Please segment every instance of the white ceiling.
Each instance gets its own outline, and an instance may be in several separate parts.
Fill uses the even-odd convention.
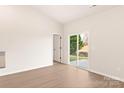
[[[90,5],[40,5],[36,6],[32,6],[38,9],[40,11],[44,13],[48,16],[62,23],[66,23],[71,21],[76,20],[82,17],[85,17],[94,13],[102,11],[109,8],[114,7],[112,6],[97,6],[93,7]]]

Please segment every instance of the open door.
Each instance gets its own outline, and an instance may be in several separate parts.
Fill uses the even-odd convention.
[[[0,68],[5,68],[5,52],[0,52]]]
[[[53,61],[56,62],[61,62],[61,36],[57,34],[54,34],[53,37]]]

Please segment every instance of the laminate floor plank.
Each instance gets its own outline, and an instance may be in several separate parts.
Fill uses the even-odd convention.
[[[58,63],[57,63],[52,66],[36,69],[28,71],[17,73],[9,75],[3,76],[0,77],[0,87],[3,88],[123,88],[124,86],[124,82],[122,82],[108,78],[104,76],[89,72],[85,70],[80,69],[72,66]]]

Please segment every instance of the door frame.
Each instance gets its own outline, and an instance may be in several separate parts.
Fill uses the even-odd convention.
[[[90,36],[88,31],[85,31],[81,33],[73,33],[73,34],[70,34],[68,35],[68,63],[67,64],[70,64],[70,36],[77,35],[77,59],[79,59],[79,57],[78,54],[80,53],[78,52],[78,39],[79,38],[78,35],[86,32],[88,32],[88,67],[87,68],[84,68],[85,70],[88,70],[90,68],[90,62],[89,63],[90,53],[89,52],[90,51]],[[75,66],[75,67],[81,68],[79,66]],[[79,60],[75,61],[78,62]],[[76,63],[77,64],[77,63]],[[83,69],[83,68],[82,69]]]
[[[62,63],[62,38],[61,34],[57,33],[52,33],[52,48],[53,46],[52,51],[52,56],[53,54],[52,59],[54,61],[53,57],[54,59],[54,35],[56,35],[60,36],[60,62],[58,63]]]

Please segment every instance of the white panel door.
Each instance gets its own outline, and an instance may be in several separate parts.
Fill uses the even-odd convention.
[[[5,53],[4,52],[0,52],[0,68],[6,67],[5,66]]]
[[[60,35],[54,35],[53,38],[53,60],[56,61],[61,62],[61,48],[60,50],[61,46],[61,42]]]

